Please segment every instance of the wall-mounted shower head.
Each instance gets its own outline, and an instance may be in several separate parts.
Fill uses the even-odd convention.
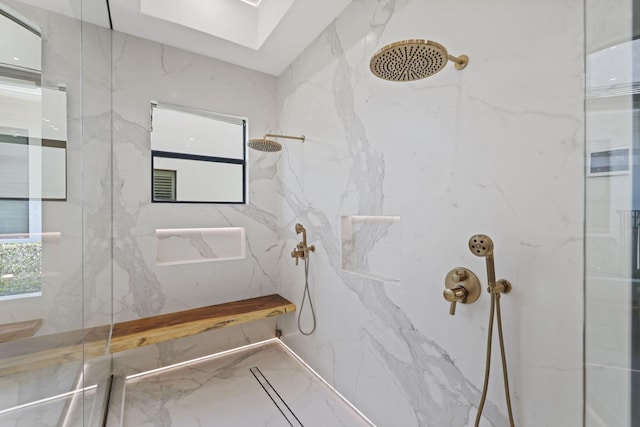
[[[280,138],[295,139],[305,142],[305,136],[303,135],[299,137],[295,136],[282,135],[274,134],[265,134],[263,138],[250,139],[248,143],[248,147],[258,151],[267,152],[276,152],[282,150],[282,145],[274,140],[268,139],[268,137]]]
[[[255,139],[250,139],[248,143],[248,147],[258,151],[267,152],[276,152],[282,150],[282,145],[275,141],[264,138],[257,138]]]
[[[373,55],[370,61],[370,70],[376,76],[389,81],[411,81],[425,78],[435,74],[443,68],[449,60],[454,62],[456,69],[460,70],[466,67],[469,58],[465,55],[457,57],[449,55],[445,47],[433,41],[417,39],[398,41],[385,46]]]
[[[484,257],[492,255],[494,247],[492,239],[486,235],[480,234],[471,237],[469,241],[469,248],[473,254],[477,256]]]

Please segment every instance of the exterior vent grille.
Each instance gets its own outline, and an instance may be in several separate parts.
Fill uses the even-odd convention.
[[[153,193],[154,201],[176,201],[176,170],[170,170],[154,169],[153,178]]]

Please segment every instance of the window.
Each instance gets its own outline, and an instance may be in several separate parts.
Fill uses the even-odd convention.
[[[60,157],[56,147],[66,143],[66,117],[63,117],[64,125],[59,124],[58,116],[64,116],[66,106],[52,104],[51,99],[66,101],[65,93],[60,97],[52,90],[42,89],[40,71],[41,41],[39,32],[16,18],[2,14],[0,18],[0,25],[4,34],[12,43],[7,44],[0,53],[0,300],[20,298],[41,294],[42,257],[42,201],[50,188],[49,184],[60,178],[58,174],[48,182],[42,177],[50,171],[59,172]],[[58,140],[52,152],[48,150],[48,141]],[[58,190],[62,186],[55,184],[55,198],[61,194]],[[50,127],[43,125],[45,117],[50,122]],[[61,157],[65,159],[66,145],[65,146]],[[54,161],[48,157],[53,152]],[[54,114],[46,116],[50,111]]]
[[[221,203],[246,203],[246,119],[180,107],[152,104],[151,148],[152,152],[152,202]]]

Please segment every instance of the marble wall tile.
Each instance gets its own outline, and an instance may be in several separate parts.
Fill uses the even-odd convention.
[[[111,223],[112,201],[112,183],[111,80],[111,31],[106,28],[82,22],[82,109],[82,183],[83,247],[84,327],[90,327],[109,324],[111,320],[112,308],[111,300],[112,280],[112,230]]]
[[[241,227],[225,227],[223,228],[206,228],[156,229],[157,265],[165,265],[165,266],[240,259],[244,259],[246,255],[245,242],[246,238],[245,229]]]
[[[342,270],[383,281],[398,282],[401,274],[399,270],[401,262],[401,229],[399,216],[344,216],[341,220],[341,248]]]
[[[471,235],[482,231],[495,239],[498,276],[512,280],[515,290],[503,299],[505,333],[516,425],[579,426],[582,414],[582,309],[583,37],[582,2],[433,1],[405,0],[355,0],[278,79],[178,49],[115,32],[109,41],[98,29],[85,28],[95,50],[84,52],[92,58],[112,55],[111,82],[100,68],[89,74],[84,88],[97,95],[113,89],[112,118],[101,102],[80,103],[77,26],[52,20],[34,8],[43,21],[48,83],[68,82],[69,142],[86,138],[86,147],[69,145],[70,173],[85,178],[70,182],[68,205],[48,205],[47,231],[62,231],[61,262],[66,273],[48,283],[58,302],[40,311],[53,321],[43,333],[82,324],[82,277],[85,281],[86,322],[97,324],[112,315],[108,283],[113,282],[113,317],[116,322],[276,292],[300,304],[305,274],[288,255],[299,239],[292,228],[297,221],[307,226],[309,243],[317,245],[310,264],[310,287],[319,326],[310,338],[298,334],[295,316],[278,319],[289,345],[378,425],[471,426],[482,387],[488,296],[450,316],[441,295],[445,272],[458,265],[470,266],[484,282],[484,261],[472,256],[465,244]],[[150,204],[149,104],[152,100],[247,117],[251,137],[272,131],[307,135],[306,143],[287,143],[280,154],[249,153],[249,205]],[[340,221],[350,215],[402,216],[399,285],[342,272]],[[468,54],[470,66],[459,72],[450,65],[429,80],[399,85],[376,79],[368,70],[368,58],[385,43],[408,38],[430,38],[445,45],[453,55]],[[245,227],[247,259],[157,268],[156,264],[156,228]],[[164,344],[124,353],[115,366],[124,372],[141,371],[270,336],[277,320],[252,324]],[[507,425],[498,366],[494,364],[485,425]],[[29,400],[21,385],[43,380],[2,378],[7,390]],[[572,299],[548,299],[559,284]],[[83,241],[93,255],[82,271]],[[384,247],[374,237],[363,250]],[[113,233],[114,259],[101,257],[111,251],[109,234]],[[302,312],[303,327],[311,321],[307,305]],[[113,153],[104,145],[112,129]],[[113,203],[112,229],[107,222],[111,199]],[[82,199],[84,180],[91,195]],[[70,386],[77,369],[65,379]]]
[[[278,291],[276,200],[278,156],[248,151],[249,184],[248,205],[163,203],[151,203],[150,102],[154,101],[247,118],[250,137],[277,130],[275,103],[276,78],[179,49],[120,33],[113,32],[113,176],[114,206],[113,228],[114,242],[114,321],[118,322],[274,293]],[[157,265],[157,246],[156,229],[194,229],[240,227],[245,229],[245,258],[215,262],[174,265]],[[166,344],[154,350],[155,356],[146,360],[148,368],[175,361],[174,357],[165,355],[167,346],[174,352],[187,351],[195,357],[220,346],[201,338],[184,343]],[[240,328],[244,342],[265,339],[261,328],[247,325]],[[227,339],[225,330],[220,330],[214,337],[219,343],[236,342],[233,332]],[[275,332],[275,325],[270,321],[271,338]]]
[[[126,376],[188,361],[204,356],[248,345],[257,342],[268,340],[274,338],[274,331],[276,327],[276,317],[262,321],[246,323],[242,325],[237,325],[221,329],[215,329],[199,334],[172,340],[155,345],[149,345],[116,354],[113,374],[117,376]]]
[[[292,225],[299,221],[307,227],[309,243],[317,247],[310,264],[310,287],[319,326],[312,337],[301,336],[293,318],[284,322],[285,341],[378,425],[460,426],[473,424],[483,380],[489,298],[485,293],[474,305],[459,306],[454,318],[442,296],[446,272],[457,266],[471,267],[486,285],[484,261],[470,254],[466,244],[471,235],[484,232],[494,238],[497,275],[513,282],[514,291],[503,299],[503,318],[516,425],[578,426],[582,424],[583,142],[583,6],[581,2],[462,2],[403,0],[355,0],[278,79],[278,106],[280,127],[307,135],[305,145],[286,147],[280,159],[279,237],[284,255],[279,261],[281,294],[297,303],[302,299],[304,275],[286,253],[297,241]],[[402,236],[399,286],[341,272],[340,219],[349,215],[400,215]],[[446,46],[452,55],[468,54],[469,67],[457,72],[451,64],[430,79],[409,83],[385,82],[369,72],[369,57],[386,43],[409,38],[431,39]],[[499,365],[499,354],[496,350],[484,425],[507,425]],[[574,298],[548,298],[558,285]],[[311,321],[308,311],[302,314],[303,323]]]

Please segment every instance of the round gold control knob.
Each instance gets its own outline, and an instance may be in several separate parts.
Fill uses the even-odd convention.
[[[443,295],[446,301],[450,302],[454,302],[456,300],[454,291],[450,289],[445,289],[443,293]]]
[[[467,293],[465,289],[461,287],[453,289],[445,289],[443,293],[443,295],[446,301],[450,302],[459,301],[463,301],[465,298]]]
[[[465,280],[467,276],[466,271],[462,269],[457,269],[452,275],[452,280],[457,283]]]

